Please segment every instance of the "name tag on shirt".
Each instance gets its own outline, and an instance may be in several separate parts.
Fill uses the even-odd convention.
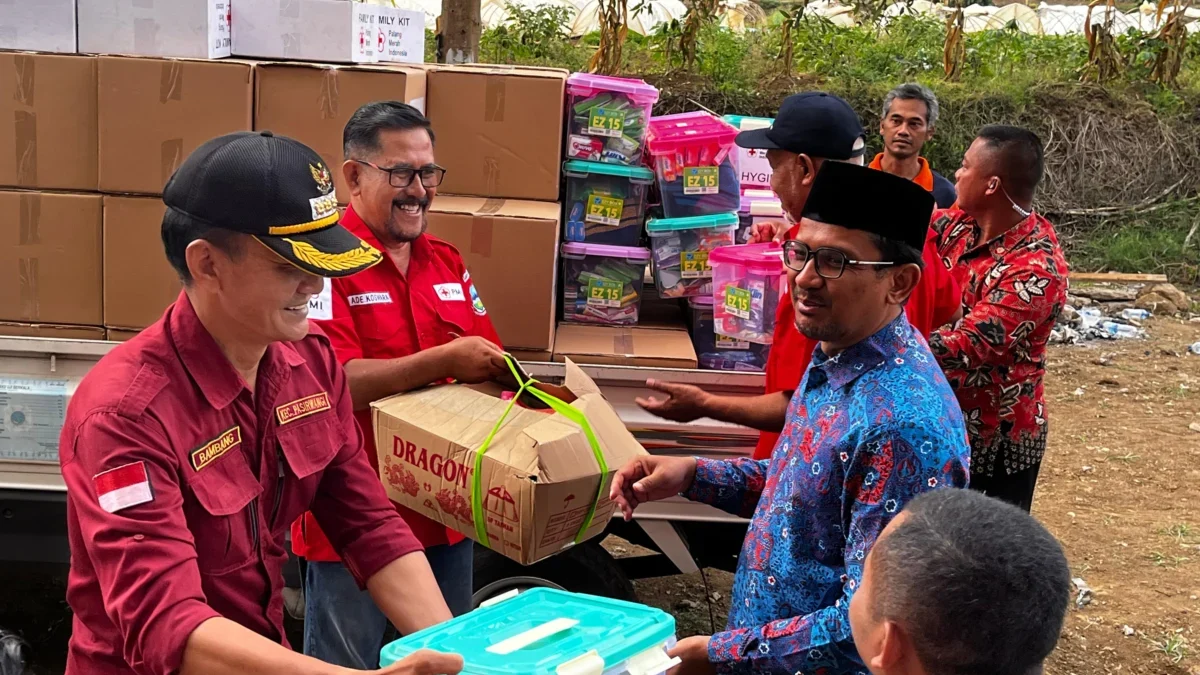
[[[439,298],[444,301],[466,301],[466,297],[461,283],[444,283],[434,285],[433,287]]]
[[[351,295],[347,298],[350,307],[380,304],[389,304],[393,302],[389,292],[373,292],[367,293]]]
[[[333,320],[332,307],[332,301],[331,280],[325,277],[322,291],[310,299],[308,305],[308,318],[318,320]]]

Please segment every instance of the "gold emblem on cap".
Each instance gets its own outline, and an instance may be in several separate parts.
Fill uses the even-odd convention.
[[[300,261],[318,268],[331,271],[343,271],[373,265],[382,259],[379,251],[362,241],[361,247],[347,252],[334,254],[321,251],[307,242],[286,238],[282,239],[291,245],[293,255]]]
[[[333,188],[331,175],[323,164],[318,163],[316,166],[310,164],[310,170],[313,178],[319,190],[324,194],[329,193]]]

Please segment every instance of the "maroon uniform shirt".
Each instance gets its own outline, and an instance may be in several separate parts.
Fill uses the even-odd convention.
[[[220,615],[284,645],[282,598],[285,530],[301,513],[311,509],[361,585],[385,565],[421,547],[391,505],[364,452],[345,377],[326,336],[315,330],[300,342],[271,344],[259,367],[255,391],[251,393],[200,321],[183,293],[160,321],[106,356],[87,375],[70,401],[60,443],[61,468],[67,485],[68,530],[72,559],[66,596],[74,614],[66,672],[73,675],[164,674],[178,671],[189,634],[206,620]]]

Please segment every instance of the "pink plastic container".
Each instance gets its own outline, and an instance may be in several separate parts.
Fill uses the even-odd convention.
[[[771,190],[755,189],[743,189],[741,195],[741,204],[739,214],[739,224],[736,236],[736,243],[741,244],[749,243],[749,239],[754,223],[785,220],[784,213],[781,202]]]
[[[777,308],[783,291],[784,279],[781,247],[777,242],[720,247],[710,252],[709,261],[713,275],[713,296],[714,330],[716,334],[752,343],[768,345],[772,342]]]
[[[566,87],[569,119],[566,156],[571,159],[626,165],[637,165],[641,163],[647,129],[653,106],[660,96],[657,89],[641,80],[583,73],[575,73],[568,78]]]
[[[734,141],[738,132],[735,128],[709,113],[695,112],[652,118],[646,144],[657,179],[666,218],[684,218],[737,212],[740,205],[740,187]]]

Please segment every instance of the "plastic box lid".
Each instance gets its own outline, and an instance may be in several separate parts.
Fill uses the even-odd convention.
[[[390,665],[422,648],[460,654],[465,662],[463,673],[470,675],[554,675],[559,672],[600,673],[624,662],[632,674],[665,671],[670,662],[662,648],[675,636],[675,619],[664,611],[634,603],[546,588],[534,588],[385,645],[381,653],[380,666]],[[558,668],[569,663],[577,667]],[[651,662],[639,667],[642,660]]]
[[[774,122],[773,118],[758,117],[738,115],[725,115],[722,119],[740,130],[749,130],[770,127]]]
[[[689,298],[689,307],[694,310],[707,311],[713,310],[714,300],[712,295],[704,295]]]
[[[653,104],[659,99],[659,90],[653,86],[640,79],[624,78],[586,73],[574,73],[568,77],[566,85],[568,93],[572,95],[588,95],[593,91],[597,90],[617,92],[630,95],[637,104]]]
[[[774,216],[783,218],[782,202],[770,190],[743,190],[741,197],[739,212],[743,214],[755,216]]]
[[[733,213],[716,214],[678,218],[649,219],[646,224],[647,232],[652,236],[665,233],[684,230],[707,229],[730,227],[736,227],[739,222],[737,214]]]
[[[706,113],[692,114],[687,115],[695,115],[695,119],[662,122],[664,118],[651,118],[647,136],[647,147],[651,153],[657,155],[673,153],[681,148],[701,144],[713,144],[725,147],[731,147],[739,133],[737,129],[715,117]]]
[[[564,256],[580,257],[585,256],[600,256],[612,258],[618,258],[636,262],[648,262],[651,256],[649,249],[638,247],[629,247],[587,243],[583,242],[568,242],[563,244],[561,251]]]
[[[635,182],[651,183],[654,179],[654,173],[649,169],[643,166],[629,166],[579,160],[568,160],[563,167],[564,175],[576,178],[585,178],[592,174],[612,176],[625,178]]]
[[[741,265],[760,273],[782,272],[783,268],[782,255],[782,248],[778,242],[767,242],[769,243],[727,246],[715,248],[709,254],[710,265],[714,265],[730,263]]]

